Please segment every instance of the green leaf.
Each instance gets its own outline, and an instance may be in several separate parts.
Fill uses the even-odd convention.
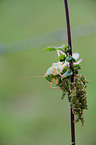
[[[70,46],[66,45],[62,45],[62,46],[57,49],[60,50],[61,50],[67,54],[70,50],[71,49]]]
[[[81,69],[81,65],[79,64],[73,64],[74,72],[74,73],[78,74],[78,69]]]
[[[78,73],[78,68],[77,66],[74,70],[77,75]]]
[[[72,56],[68,56],[67,58],[66,56],[66,61],[68,62],[72,61],[75,62],[76,61]]]
[[[72,70],[68,69],[63,75],[63,78],[65,78],[73,74]]]
[[[70,50],[71,49],[70,46],[63,46],[62,49],[65,53],[68,53]]]
[[[51,46],[47,48],[46,48],[41,52],[48,51],[53,51],[60,50],[66,53],[70,51],[70,47],[68,46],[62,45],[61,47],[57,47]]]
[[[81,69],[81,65],[79,64],[73,64],[74,70],[76,68]]]
[[[52,46],[52,47],[45,48],[42,52],[47,51],[54,51],[58,50],[58,47],[56,47]]]
[[[71,48],[69,46],[63,45],[60,47],[59,46],[57,50],[60,50],[67,54],[70,50]]]
[[[66,57],[65,55],[60,55],[58,58],[59,61],[61,62],[65,61]]]

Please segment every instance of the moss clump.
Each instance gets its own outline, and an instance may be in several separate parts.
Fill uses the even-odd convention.
[[[74,76],[74,82],[72,83],[71,84],[70,77],[68,77],[65,79],[61,79],[61,76],[58,80],[58,84],[57,84],[61,89],[63,91],[62,100],[67,94],[68,98],[68,99],[72,107],[72,110],[75,116],[75,118],[74,122],[79,122],[77,121],[81,120],[83,126],[84,124],[83,111],[84,109],[88,109],[87,100],[87,94],[86,87],[87,87],[86,83],[88,82],[83,74],[78,74]]]

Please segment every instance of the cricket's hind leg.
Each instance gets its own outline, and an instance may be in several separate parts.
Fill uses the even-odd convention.
[[[52,87],[53,83],[53,78],[52,81],[50,84],[50,88],[55,89],[61,89],[58,87]],[[57,80],[55,80],[56,84],[58,84]]]

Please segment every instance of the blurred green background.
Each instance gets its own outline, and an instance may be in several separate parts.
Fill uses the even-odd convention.
[[[35,76],[43,76],[42,70],[45,74],[47,68],[51,66],[52,62],[56,62],[57,53],[42,53],[41,51],[46,47],[52,45],[58,46],[64,43],[67,44],[66,37],[66,26],[63,0],[0,0],[0,145],[71,145],[70,137],[70,107],[68,102],[67,97],[62,101],[60,97],[61,97],[62,93],[60,90],[56,90],[50,89],[50,86],[44,78],[35,78],[23,79],[24,77]],[[85,123],[84,127],[81,126],[81,123],[76,124],[76,145],[96,145],[96,105],[95,87],[96,83],[96,76],[95,78],[96,69],[95,64],[96,66],[96,0],[69,0],[69,4],[71,21],[73,44],[73,52],[80,52],[80,57],[85,59],[82,63],[82,71],[86,76],[89,81],[88,88],[88,103],[89,107],[88,111],[84,111]]]

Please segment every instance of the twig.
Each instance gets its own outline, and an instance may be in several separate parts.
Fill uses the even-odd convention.
[[[71,49],[70,50],[69,55],[73,56],[72,55],[72,47],[71,34],[70,21],[69,13],[68,0],[64,0],[65,10],[66,18],[67,32],[68,45],[69,45]],[[71,121],[71,141],[72,143],[70,144],[75,145],[75,133],[74,120],[74,115],[72,111],[72,107],[70,105],[70,109]],[[71,60],[70,64],[70,68],[73,72],[73,63]],[[74,72],[73,74],[70,79],[71,79],[71,82],[74,82]]]

